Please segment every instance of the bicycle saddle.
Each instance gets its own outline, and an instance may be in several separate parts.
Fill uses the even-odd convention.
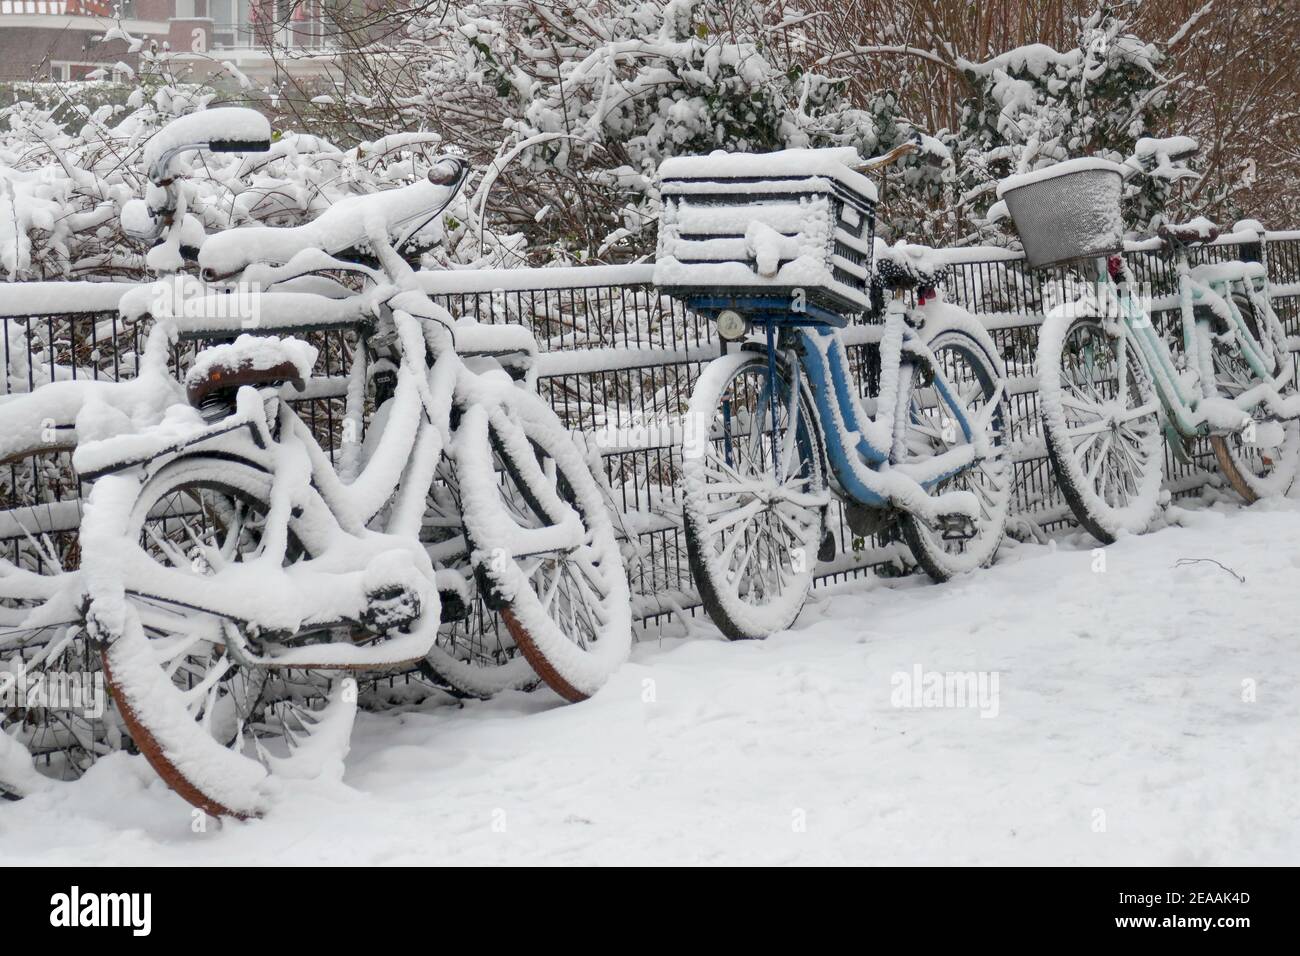
[[[318,351],[301,340],[243,335],[233,342],[204,349],[186,376],[187,399],[193,407],[201,407],[209,398],[229,396],[243,386],[276,387],[289,383],[302,392]]]
[[[916,288],[926,289],[935,287],[944,271],[943,265],[935,259],[928,247],[901,242],[893,246],[877,243],[872,283],[890,291],[908,290]]]
[[[1157,228],[1157,235],[1167,246],[1174,245],[1188,246],[1212,242],[1219,237],[1219,228],[1203,217],[1199,217],[1186,224],[1163,224]]]
[[[338,259],[350,261],[365,257],[357,251],[366,244],[367,226],[377,217],[386,225],[388,235],[400,253],[437,218],[456,196],[468,175],[469,163],[457,156],[446,156],[436,160],[425,179],[409,185],[375,193],[353,196],[340,200],[311,222],[291,227],[258,226],[233,229],[207,238],[199,251],[198,260],[204,281],[215,282],[238,275],[252,264],[283,265],[304,249],[318,249]]]

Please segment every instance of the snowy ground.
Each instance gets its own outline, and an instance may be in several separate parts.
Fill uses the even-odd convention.
[[[762,643],[728,644],[703,625],[692,638],[644,642],[611,684],[590,702],[567,707],[547,691],[458,707],[431,704],[407,713],[361,716],[343,784],[300,785],[264,820],[192,831],[191,809],[156,780],[142,759],[118,755],[58,793],[0,806],[0,863],[339,863],[942,863],[1201,864],[1300,863],[1300,502],[1242,508],[1227,504],[1173,513],[1179,525],[1109,547],[1098,572],[1090,539],[1075,534],[1050,545],[1014,546],[991,571],[947,585],[867,580],[820,593],[793,630]],[[921,671],[997,672],[996,716],[984,718],[979,709],[894,707],[894,674]],[[1213,557],[1245,578],[1245,584],[1212,563],[1174,566],[1180,558]]]

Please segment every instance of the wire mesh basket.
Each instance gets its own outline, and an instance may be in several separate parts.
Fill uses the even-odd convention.
[[[1061,163],[1043,170],[1008,178],[999,185],[998,196],[1004,201],[1020,235],[1028,265],[1032,268],[1043,268],[1070,261],[1112,255],[1123,250],[1123,226],[1120,205],[1123,178],[1120,166],[1103,160],[1084,159]]]

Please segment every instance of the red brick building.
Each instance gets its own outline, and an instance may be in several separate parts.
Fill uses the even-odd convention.
[[[184,55],[201,74],[224,60],[232,61],[241,71],[262,78],[273,68],[264,44],[270,39],[301,52],[293,61],[294,72],[312,70],[312,54],[330,55],[311,3],[300,0],[0,0],[0,80],[76,80],[102,68],[110,72],[118,62],[138,70],[139,56],[123,38],[102,39],[114,26],[113,9],[120,5],[122,31],[144,41],[146,50],[153,44]]]

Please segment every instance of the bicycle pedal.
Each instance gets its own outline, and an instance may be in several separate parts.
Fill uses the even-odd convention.
[[[976,529],[974,521],[968,516],[960,514],[940,515],[938,521],[942,539],[948,541],[965,541],[976,537]]]
[[[440,603],[440,623],[449,623],[467,620],[470,613],[469,606],[458,591],[448,589],[439,591]]]
[[[825,530],[820,542],[817,554],[817,561],[823,563],[828,562],[834,559],[836,552],[836,544],[834,536],[829,530]]]
[[[371,591],[366,595],[367,606],[361,615],[361,624],[373,633],[383,633],[395,630],[404,632],[419,618],[421,611],[421,602],[418,595],[401,586],[390,586]]]

